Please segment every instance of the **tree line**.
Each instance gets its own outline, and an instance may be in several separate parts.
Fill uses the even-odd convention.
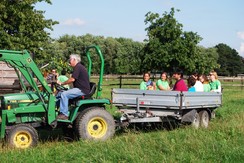
[[[206,48],[198,45],[202,38],[196,32],[190,31],[183,31],[183,25],[176,20],[175,13],[180,11],[173,8],[168,12],[161,14],[148,12],[145,16],[145,20],[146,30],[148,38],[142,42],[133,41],[132,39],[122,37],[118,38],[99,36],[95,36],[91,34],[87,34],[80,36],[68,35],[64,35],[57,39],[52,39],[46,29],[52,30],[52,26],[59,23],[50,19],[45,19],[43,11],[36,10],[34,7],[37,2],[43,1],[51,4],[51,0],[34,0],[30,1],[6,0],[0,2],[0,49],[20,50],[27,49],[32,55],[39,67],[50,64],[42,70],[49,70],[54,68],[60,71],[63,69],[70,70],[67,60],[71,53],[76,53],[81,55],[83,64],[87,64],[85,53],[87,47],[94,44],[100,46],[102,52],[105,60],[105,74],[141,74],[146,71],[149,71],[157,73],[165,71],[170,73],[176,69],[181,69],[185,74],[189,74],[193,72],[203,73],[207,73],[211,70],[216,70],[219,75],[230,76],[234,76],[238,74],[244,73],[244,61],[243,57],[239,56],[237,51],[226,44],[220,43],[214,47]],[[100,70],[99,58],[91,51],[93,64],[93,73],[98,74]]]

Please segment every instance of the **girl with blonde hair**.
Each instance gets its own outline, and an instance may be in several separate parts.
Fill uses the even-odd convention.
[[[210,84],[209,82],[210,86],[210,91],[215,92],[221,92],[221,84],[219,80],[218,81],[218,76],[216,72],[215,71],[211,71],[209,75],[210,77]]]

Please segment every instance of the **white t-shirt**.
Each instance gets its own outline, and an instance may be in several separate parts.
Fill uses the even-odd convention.
[[[199,81],[196,81],[195,85],[194,85],[196,92],[203,92],[204,90],[203,84]]]

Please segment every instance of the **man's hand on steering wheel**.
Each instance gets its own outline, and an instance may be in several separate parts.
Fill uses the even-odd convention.
[[[68,90],[66,87],[62,86],[60,81],[58,81],[54,83],[54,85],[56,89],[56,90],[61,91]]]

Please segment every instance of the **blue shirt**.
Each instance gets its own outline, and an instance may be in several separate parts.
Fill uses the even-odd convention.
[[[194,86],[192,88],[191,86],[188,90],[188,92],[196,92],[196,90]]]

